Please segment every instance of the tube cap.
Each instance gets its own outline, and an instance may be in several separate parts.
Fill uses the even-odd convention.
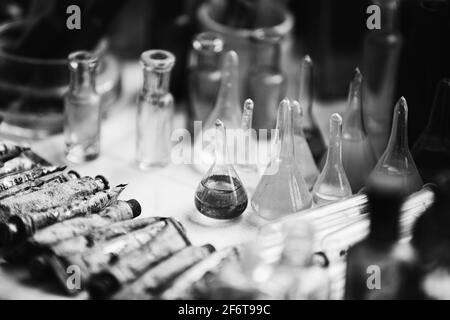
[[[91,298],[96,299],[104,299],[118,291],[120,288],[120,284],[118,280],[114,276],[107,272],[102,272],[92,276],[87,287],[89,293]]]
[[[103,182],[104,186],[103,190],[104,189],[105,190],[110,188],[109,181],[102,175],[99,175],[95,176],[96,181],[97,180],[101,180]]]
[[[77,179],[81,177],[81,176],[78,172],[73,170],[69,170],[67,173],[70,177],[77,178]]]
[[[131,199],[126,201],[129,205],[130,206],[133,213],[133,218],[138,217],[141,213],[142,209],[140,203],[135,199]]]

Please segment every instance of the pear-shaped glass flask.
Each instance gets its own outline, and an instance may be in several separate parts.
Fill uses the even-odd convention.
[[[297,101],[292,102],[292,110],[294,122],[294,153],[305,181],[310,191],[312,189],[319,175],[319,172],[315,162],[311,151],[304,133],[302,123],[304,119],[303,114],[304,116],[303,109]]]
[[[236,153],[234,156],[235,161],[233,161],[237,172],[247,191],[251,192],[255,189],[259,179],[259,174],[256,157],[257,153],[257,143],[255,131],[252,128],[252,123],[254,104],[251,99],[247,99],[244,103],[243,114],[241,128],[237,137],[239,140],[237,145],[236,143],[237,148],[234,149]]]
[[[303,177],[299,166],[294,156],[294,145],[292,108],[288,99],[284,99],[280,104],[278,112],[278,120],[280,131],[278,134],[280,141],[276,156],[272,158],[258,184],[251,201],[252,207],[260,217],[269,220],[280,218],[287,215],[292,214],[311,207],[312,199],[305,181]]]
[[[363,123],[362,106],[362,82],[363,78],[358,68],[356,68],[353,79],[350,85],[347,108],[343,116],[342,144],[343,164],[346,174],[352,188],[353,193],[358,192],[365,184],[376,163],[376,159],[374,154]]]
[[[319,206],[342,199],[346,198],[352,195],[351,187],[346,175],[342,162],[342,119],[340,115],[335,113],[330,116],[329,143],[326,162],[322,171],[317,181],[314,186],[312,193],[314,204]]]
[[[377,176],[397,176],[402,178],[403,187],[408,194],[418,191],[422,187],[423,183],[422,179],[417,169],[409,149],[407,131],[407,125],[408,109],[406,99],[401,97],[394,108],[394,112],[391,133],[387,147],[371,174],[371,178],[377,178]]]
[[[422,177],[427,182],[432,182],[438,173],[446,169],[450,169],[450,79],[442,79],[437,86],[432,111],[427,126],[415,144],[412,150],[412,154]]]
[[[326,152],[326,145],[323,137],[313,113],[314,87],[313,63],[309,55],[307,55],[302,59],[300,73],[300,83],[298,99],[303,110],[304,111],[302,125],[304,135],[307,141],[316,165],[318,165]]]
[[[222,62],[222,79],[218,95],[215,106],[202,127],[202,132],[196,136],[195,151],[200,153],[200,167],[209,166],[214,162],[214,136],[216,119],[220,119],[228,130],[235,130],[241,128],[242,112],[239,96],[239,69],[238,54],[234,51],[229,51],[225,53]]]
[[[248,203],[248,199],[246,191],[232,164],[229,162],[226,138],[226,130],[224,125],[221,120],[216,120],[216,130],[215,161],[199,184],[196,191],[195,198],[195,205],[199,212],[210,218],[225,220],[235,218],[241,215],[245,210]]]

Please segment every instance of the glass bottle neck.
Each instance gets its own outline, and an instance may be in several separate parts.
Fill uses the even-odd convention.
[[[267,43],[265,44],[255,45],[255,51],[254,56],[255,62],[254,62],[256,66],[261,66],[268,67],[276,69],[280,69],[281,53],[280,43]]]
[[[157,94],[161,95],[169,93],[170,71],[160,71],[150,70],[144,69],[144,76],[143,91],[142,89],[143,94]]]
[[[193,51],[192,56],[191,65],[197,67],[201,69],[203,68],[212,69],[220,69],[219,67],[220,63],[221,53],[217,53],[208,51],[208,52],[197,51]]]
[[[95,92],[95,69],[90,68],[86,66],[80,64],[76,69],[71,69],[70,74],[70,85],[69,87],[71,92],[75,94],[80,94],[84,93],[89,94]]]
[[[327,155],[326,166],[332,166],[342,167],[342,120],[336,119],[331,118],[330,123],[330,136],[329,145]]]
[[[281,159],[292,160],[294,156],[294,152],[293,129],[293,120],[292,109],[289,105],[289,102],[286,102],[286,105],[281,105],[281,118],[279,122],[279,128],[278,126],[279,133],[280,149],[279,156]]]

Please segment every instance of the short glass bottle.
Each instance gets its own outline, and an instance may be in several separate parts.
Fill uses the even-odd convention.
[[[171,143],[170,138],[172,127],[172,121],[174,113],[174,100],[172,95],[169,91],[170,75],[175,62],[175,57],[172,53],[162,50],[150,50],[142,53],[141,58],[141,65],[143,69],[144,77],[144,81],[142,89],[138,97],[137,124],[136,157],[137,166],[141,169],[147,169],[153,167],[161,167],[166,165],[169,161]]]
[[[65,96],[64,107],[64,127],[66,148],[65,153],[67,159],[72,162],[79,163],[97,158],[100,152],[101,101],[101,96],[96,92],[95,83],[95,77],[98,60],[94,55],[86,51],[77,51],[69,55],[70,84],[69,89]]]

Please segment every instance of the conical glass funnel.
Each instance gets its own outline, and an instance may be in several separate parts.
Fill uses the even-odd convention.
[[[293,111],[294,127],[294,153],[298,163],[301,171],[309,190],[313,190],[312,189],[319,175],[319,172],[314,160],[313,155],[311,151],[304,133],[303,128],[303,124],[304,116],[303,109],[297,101],[293,101],[292,106]]]
[[[356,68],[353,79],[350,85],[348,100],[348,105],[343,117],[342,144],[343,156],[342,160],[344,168],[352,189],[353,193],[358,192],[365,184],[376,163],[375,157],[363,123],[362,106],[362,84],[363,78],[358,68]]]
[[[229,161],[228,156],[226,132],[225,127],[221,120],[216,120],[216,134],[215,157],[215,161],[199,184],[196,191],[195,198],[195,205],[199,212],[210,218],[225,220],[235,218],[241,215],[245,210],[248,203],[248,199],[246,191],[233,166]]]
[[[409,194],[419,190],[422,186],[423,182],[414,162],[408,146],[407,125],[408,110],[407,103],[404,97],[401,97],[397,103],[394,109],[393,121],[390,138],[386,149],[377,164],[375,168],[371,174],[371,178],[381,175],[382,176],[398,176],[402,178],[404,187],[407,193]]]
[[[318,206],[346,198],[352,195],[351,187],[342,164],[342,118],[339,114],[335,113],[330,116],[329,139],[329,143],[326,162],[322,171],[314,187],[312,194],[314,204]]]
[[[234,163],[235,164],[235,168],[245,187],[250,193],[255,189],[259,179],[259,174],[256,157],[257,153],[257,145],[256,134],[254,130],[252,130],[252,123],[254,104],[251,99],[247,99],[244,103],[243,114],[241,125],[241,129],[238,136],[239,142],[237,145]]]
[[[292,108],[288,99],[284,99],[280,104],[278,112],[278,121],[280,130],[278,134],[280,141],[278,145],[278,151],[276,156],[272,158],[258,184],[251,201],[252,207],[258,215],[265,219],[272,220],[310,208],[312,203],[312,199],[305,181],[294,155],[293,119],[292,114]]]
[[[437,86],[432,111],[427,126],[415,144],[412,150],[412,155],[425,182],[430,182],[434,180],[435,176],[445,169],[450,169],[450,79],[442,79]]]
[[[222,80],[215,106],[202,127],[202,132],[196,136],[195,148],[195,152],[200,152],[200,162],[197,166],[202,172],[206,165],[208,168],[214,160],[214,148],[213,148],[215,125],[216,119],[221,119],[228,131],[239,129],[241,125],[242,113],[239,97],[239,60],[236,51],[229,51],[224,54],[222,65]]]
[[[326,152],[326,145],[313,113],[314,87],[313,63],[309,55],[306,55],[302,60],[300,74],[300,85],[298,99],[304,112],[303,115],[302,128],[307,142],[317,166]]]

